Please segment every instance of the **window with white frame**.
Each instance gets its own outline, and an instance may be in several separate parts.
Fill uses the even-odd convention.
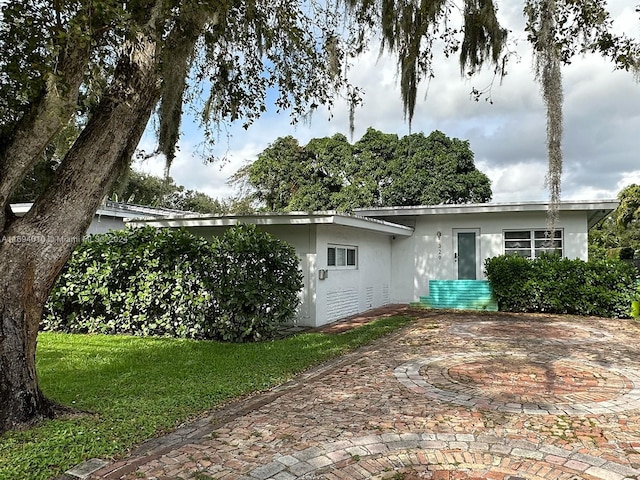
[[[559,229],[554,231],[552,239],[551,232],[544,230],[524,230],[504,231],[504,254],[515,254],[527,258],[538,258],[542,253],[557,254],[563,257],[563,231]]]
[[[340,269],[353,269],[357,268],[357,247],[353,246],[335,245],[329,245],[327,251],[327,266]]]

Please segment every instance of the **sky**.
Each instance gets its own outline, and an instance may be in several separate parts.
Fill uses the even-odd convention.
[[[502,81],[496,80],[491,91],[492,102],[473,100],[470,95],[472,88],[483,88],[491,82],[492,74],[488,71],[470,79],[460,77],[457,59],[437,58],[435,62],[436,77],[420,89],[411,131],[428,133],[437,129],[449,136],[469,141],[477,167],[491,179],[494,202],[540,201],[549,198],[545,183],[546,168],[546,116],[539,86],[534,80],[533,65],[524,33],[521,1],[502,0],[498,14],[501,22],[512,30],[510,37],[518,42],[510,47],[519,54],[517,61],[512,60],[507,75]],[[563,67],[564,101],[564,122],[562,200],[589,200],[614,198],[627,185],[640,182],[640,86],[629,72],[614,71],[611,63],[593,55],[575,57],[571,65]],[[293,134],[302,146],[312,138],[331,136],[338,132],[349,136],[349,117],[347,104],[338,102],[331,114],[320,108],[308,123],[292,125],[288,116],[270,111],[245,131],[240,122],[223,130],[213,150],[215,155],[227,158],[226,162],[204,163],[201,156],[203,136],[195,124],[185,121],[179,151],[170,173],[176,183],[221,199],[240,193],[228,181],[229,176],[255,157],[279,137]],[[404,118],[395,61],[389,57],[379,58],[377,48],[373,47],[351,70],[351,82],[364,89],[364,105],[356,111],[355,130],[352,142],[357,141],[369,127],[402,136],[411,132]],[[640,39],[640,24],[633,0],[612,0],[609,4],[616,30]],[[163,175],[164,161],[161,157],[134,164],[135,169],[158,175]],[[153,128],[149,127],[139,147],[149,152],[155,150]]]

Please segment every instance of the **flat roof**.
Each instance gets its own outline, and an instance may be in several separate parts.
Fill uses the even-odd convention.
[[[184,214],[155,218],[131,218],[127,223],[133,227],[147,225],[158,227],[222,227],[240,224],[271,225],[307,225],[330,224],[357,228],[391,235],[410,236],[413,232],[413,228],[376,217],[393,218],[436,215],[473,214],[516,212],[548,212],[549,202],[531,202],[464,204],[454,204],[423,206],[378,207],[356,209],[354,214],[346,214],[333,211],[270,213],[258,213],[243,215]],[[560,212],[567,211],[586,212],[589,229],[617,208],[619,201],[614,200],[576,201],[564,201],[560,203]]]
[[[138,226],[171,227],[175,228],[182,227],[222,227],[243,224],[268,225],[312,225],[327,224],[351,227],[383,234],[403,236],[412,236],[413,228],[378,219],[329,211],[311,213],[303,212],[271,213],[261,213],[246,215],[209,215],[205,214],[158,218],[152,219],[130,219],[127,223],[134,227]]]
[[[426,215],[477,214],[486,213],[521,212],[547,212],[549,208],[549,202],[532,201],[532,202],[492,203],[466,204],[450,204],[423,206],[379,207],[355,209],[356,214],[371,217],[402,217]],[[608,199],[604,200],[561,201],[559,206],[560,214],[564,211],[577,211],[588,212],[588,224],[590,228],[616,209],[619,203],[617,199]]]

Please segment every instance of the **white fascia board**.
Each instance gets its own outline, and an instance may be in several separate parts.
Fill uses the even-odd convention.
[[[130,227],[146,226],[179,228],[180,227],[224,227],[242,224],[267,225],[308,225],[329,224],[345,226],[389,235],[412,236],[413,228],[380,220],[330,212],[319,212],[310,214],[297,212],[282,214],[261,214],[241,216],[192,216],[170,217],[150,219],[132,219],[127,222]]]
[[[318,217],[310,218],[309,216],[276,214],[260,214],[256,215],[210,215],[172,216],[161,218],[131,219],[128,223],[132,226],[137,226],[148,225],[158,227],[226,227],[241,224],[268,225],[306,225],[316,223],[331,223],[329,219],[324,217]]]
[[[118,218],[126,219],[130,218],[134,219],[143,218],[156,218],[146,213],[141,213],[137,212],[129,211],[116,210],[108,208],[104,208],[100,207],[96,212],[95,216],[100,216]]]
[[[414,228],[372,218],[367,218],[355,216],[336,215],[333,222],[334,224],[356,228],[363,230],[368,230],[384,234],[402,236],[410,236],[413,234]]]
[[[452,204],[429,206],[387,207],[379,207],[368,209],[356,209],[357,214],[369,217],[388,216],[427,215],[460,214],[515,212],[548,212],[549,202],[521,202],[519,203],[495,203],[473,204]],[[613,211],[618,205],[618,200],[597,200],[595,201],[564,201],[560,203],[560,211]]]

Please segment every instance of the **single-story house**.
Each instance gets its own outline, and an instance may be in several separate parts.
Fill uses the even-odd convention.
[[[490,257],[510,253],[532,258],[543,252],[555,252],[569,258],[588,259],[588,230],[618,207],[615,200],[596,201],[570,201],[561,203],[559,219],[552,239],[546,230],[548,203],[540,202],[451,205],[358,209],[353,215],[329,212],[211,216],[205,215],[132,220],[130,226],[183,227],[203,237],[219,236],[230,226],[242,223],[254,224],[295,247],[304,279],[302,302],[297,321],[299,325],[318,326],[386,304],[397,303],[428,302],[441,294],[434,289],[486,284],[483,268],[484,261]],[[489,302],[469,303],[468,308],[493,308]]]
[[[125,220],[139,218],[152,218],[183,215],[191,212],[184,212],[177,210],[157,207],[153,207],[124,203],[107,200],[97,210],[87,232],[87,235],[106,233],[113,230],[121,230],[125,228]],[[20,217],[26,214],[30,209],[33,203],[17,203],[11,205],[12,210],[15,215]]]

